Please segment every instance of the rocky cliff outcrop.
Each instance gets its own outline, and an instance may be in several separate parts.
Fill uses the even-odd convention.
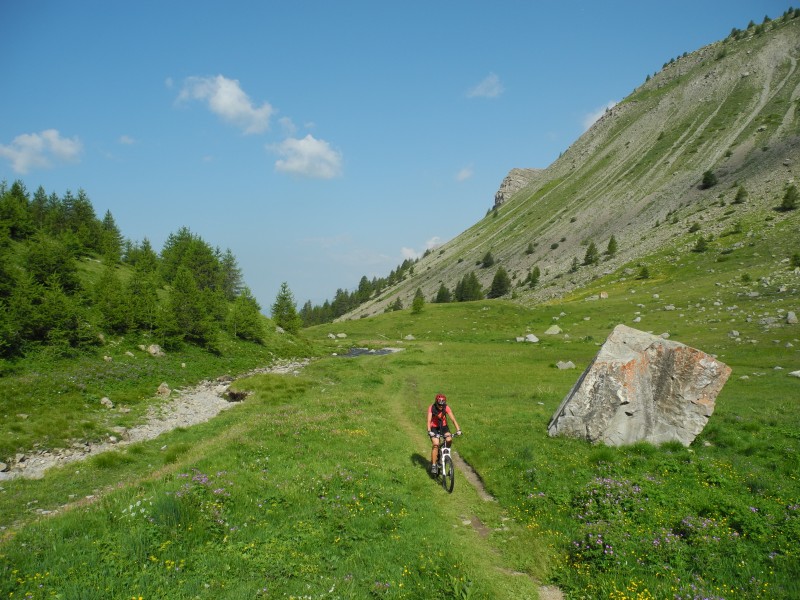
[[[500,206],[509,199],[517,192],[531,183],[542,170],[540,169],[533,169],[513,168],[503,180],[498,190],[495,195],[494,206],[496,208]]]

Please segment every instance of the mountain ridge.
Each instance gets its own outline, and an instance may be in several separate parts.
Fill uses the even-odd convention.
[[[734,217],[751,222],[759,230],[765,218],[785,218],[773,210],[787,187],[800,173],[800,20],[791,15],[703,47],[671,62],[606,113],[553,163],[541,171],[512,169],[506,179],[520,172],[532,173],[528,182],[508,195],[500,185],[503,198],[482,220],[419,260],[410,276],[341,318],[358,318],[383,312],[398,300],[409,307],[417,288],[430,300],[442,284],[451,290],[467,274],[474,271],[484,289],[488,289],[495,270],[480,267],[481,259],[488,251],[513,279],[515,300],[528,304],[558,298],[607,273],[647,260],[648,255],[673,243],[683,248],[698,237],[689,227],[696,221],[702,235],[715,237],[731,224],[730,206],[740,185],[747,191],[747,202],[737,205]],[[591,243],[604,250],[613,234],[619,251],[597,265],[573,269]],[[534,290],[520,284],[535,265],[542,271],[540,283]],[[716,184],[703,186],[704,173],[712,173]]]

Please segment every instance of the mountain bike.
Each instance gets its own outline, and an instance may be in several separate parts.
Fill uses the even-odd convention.
[[[437,472],[436,478],[439,478],[442,486],[448,493],[452,493],[454,485],[454,478],[455,470],[451,455],[451,448],[446,447],[445,443],[444,435],[438,434],[435,437],[439,439],[440,443],[438,447]],[[452,435],[454,436],[462,434],[458,432]]]

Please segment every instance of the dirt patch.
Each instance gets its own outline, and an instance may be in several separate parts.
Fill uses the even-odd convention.
[[[457,468],[461,471],[465,478],[476,490],[480,498],[485,501],[495,501],[494,497],[486,491],[485,487],[479,475],[457,452],[453,451],[451,454],[453,461]]]

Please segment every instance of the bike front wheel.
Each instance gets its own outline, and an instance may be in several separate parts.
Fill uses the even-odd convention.
[[[452,492],[454,485],[454,466],[450,457],[446,456],[443,463],[441,476],[442,486],[448,493]]]

